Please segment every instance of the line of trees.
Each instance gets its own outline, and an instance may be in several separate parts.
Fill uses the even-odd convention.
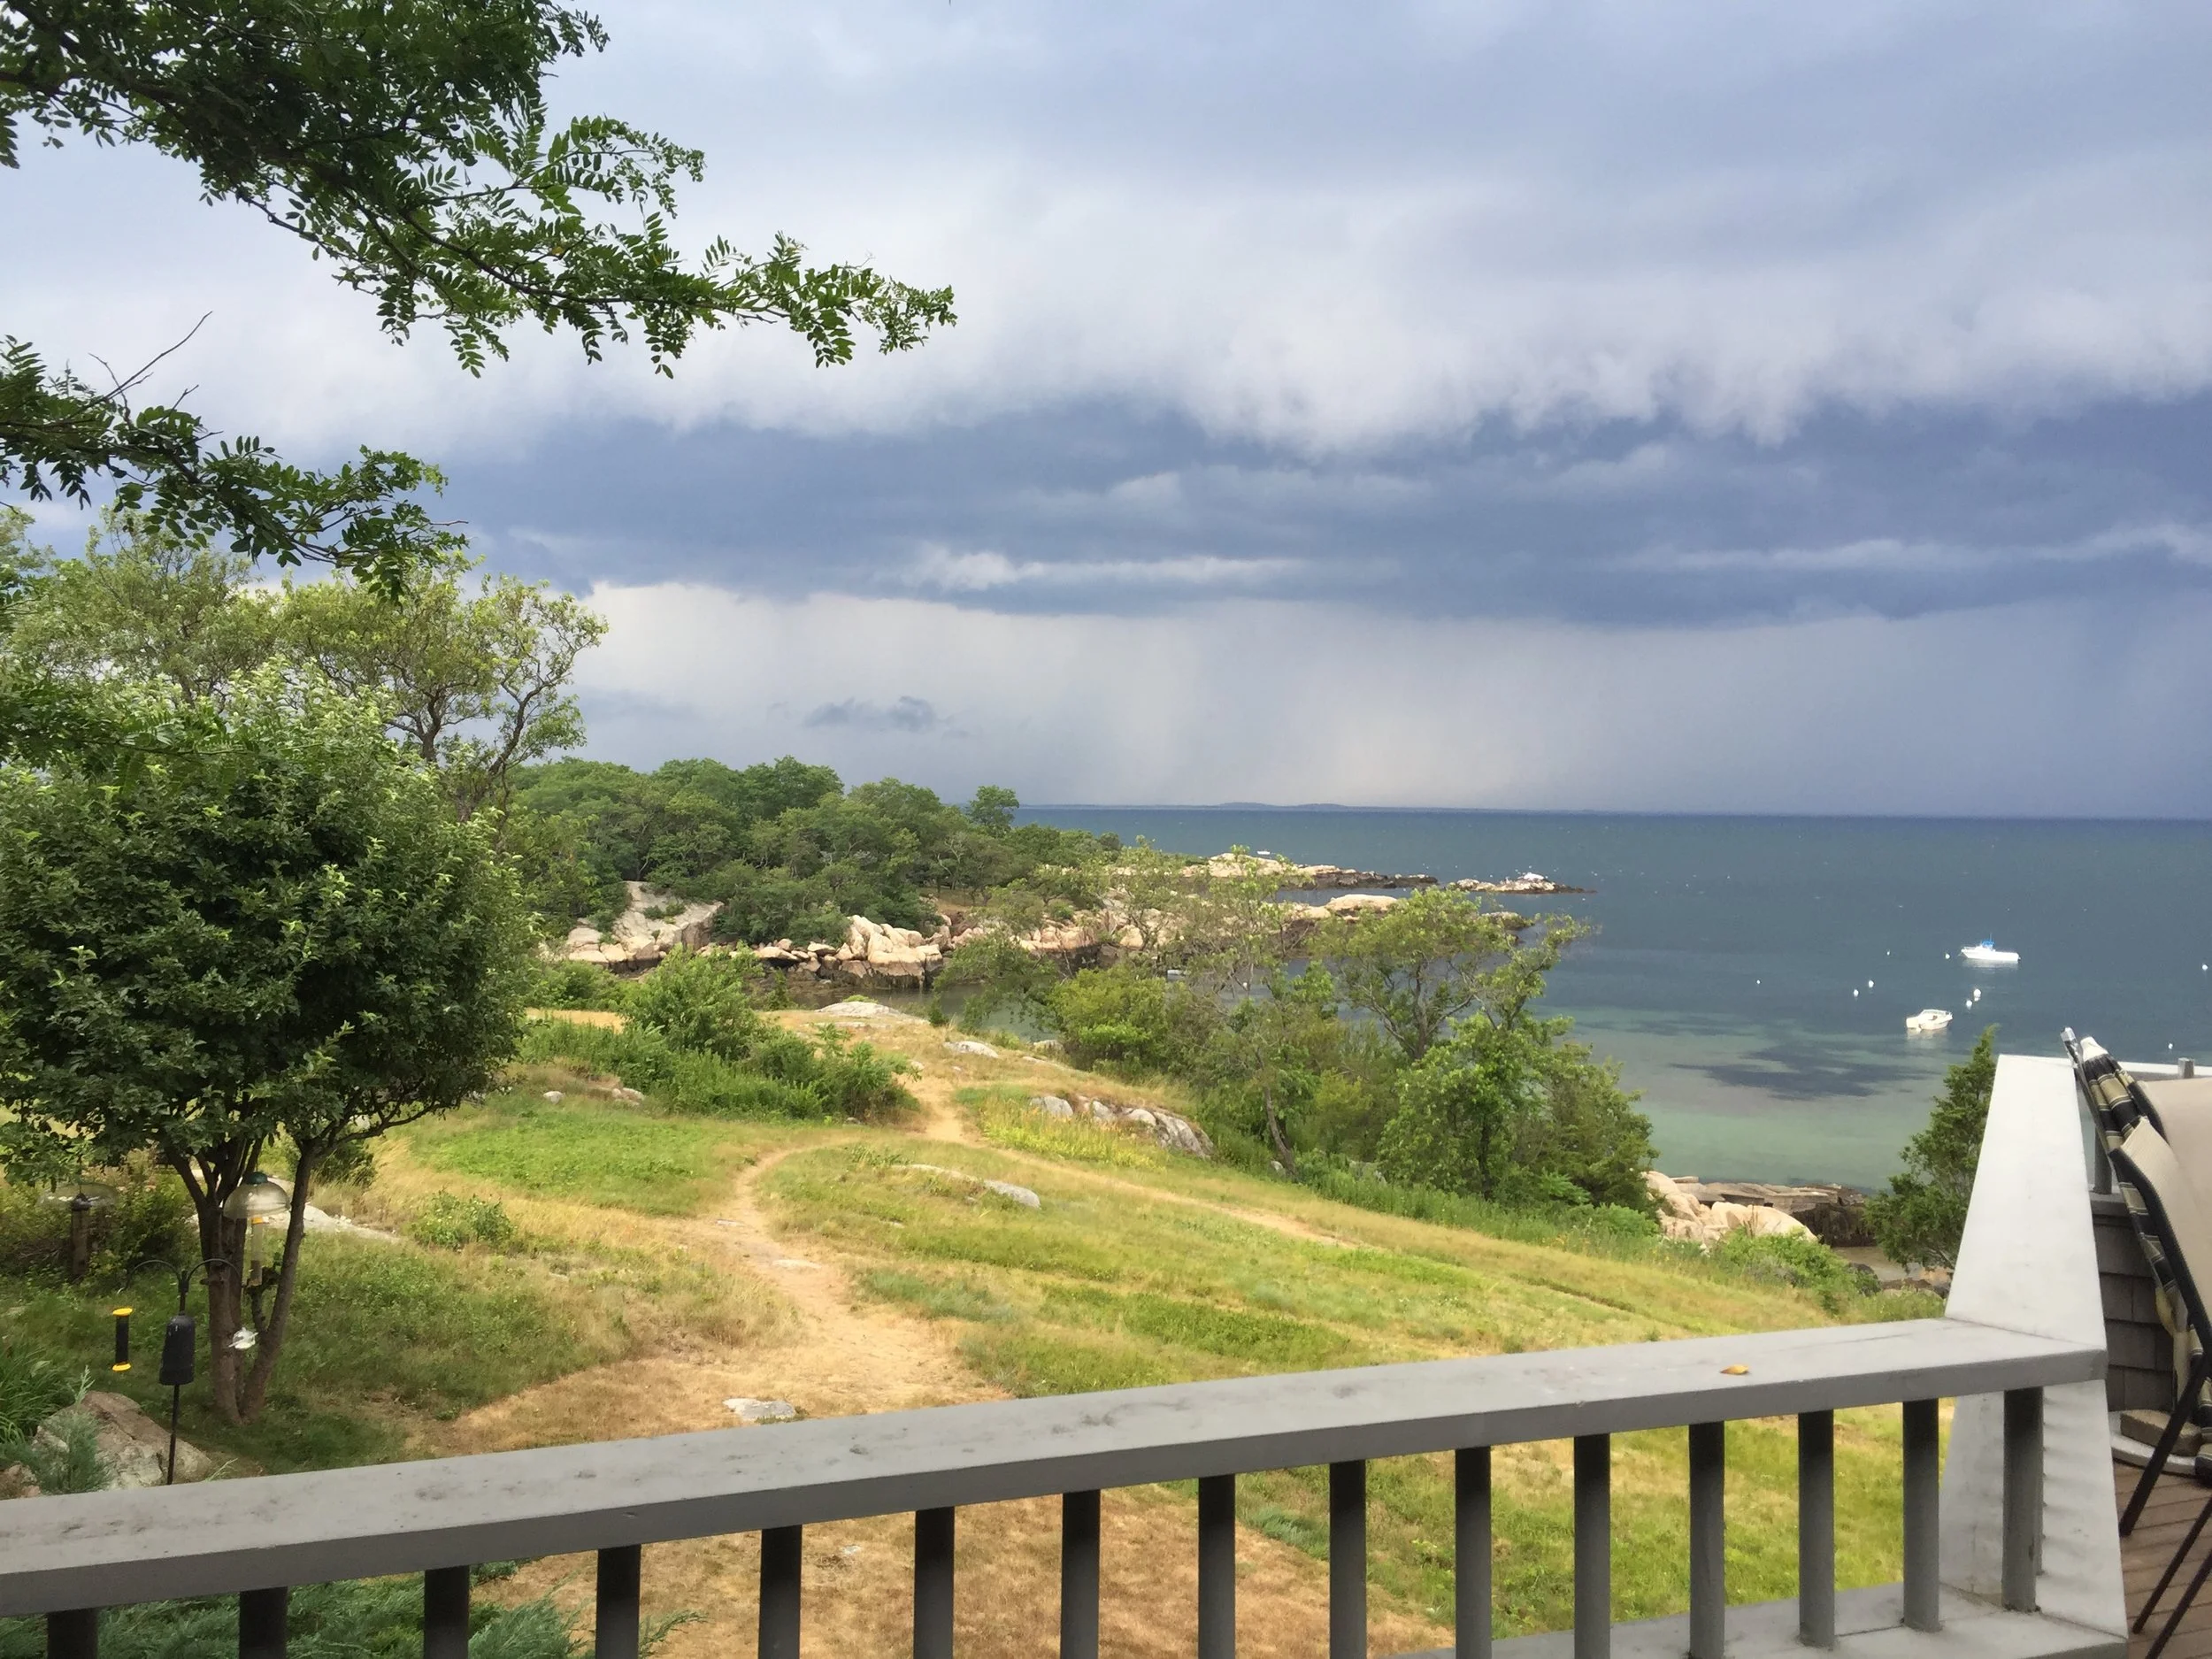
[[[540,852],[534,881],[549,916],[609,918],[624,904],[626,880],[641,880],[690,899],[720,901],[717,938],[751,944],[781,939],[842,941],[849,915],[927,932],[935,926],[939,903],[952,895],[977,896],[1048,866],[1083,864],[1118,847],[1116,838],[1013,822],[1018,802],[1010,790],[985,786],[964,809],[941,800],[933,790],[890,778],[847,788],[833,770],[787,757],[740,769],[710,759],[673,759],[648,774],[612,763],[569,758],[530,769],[514,795]]]

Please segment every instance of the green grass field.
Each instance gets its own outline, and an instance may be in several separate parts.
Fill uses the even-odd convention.
[[[415,1156],[433,1169],[495,1183],[522,1193],[657,1215],[693,1214],[751,1159],[741,1135],[727,1124],[694,1118],[676,1118],[614,1102],[577,1099],[553,1103],[515,1091],[411,1130],[408,1142]]]
[[[948,1325],[976,1371],[1016,1395],[1054,1394],[1225,1376],[1675,1337],[1828,1322],[1819,1305],[1797,1291],[1724,1281],[1664,1259],[1634,1263],[1563,1251],[1334,1206],[1301,1208],[1347,1243],[1297,1235],[1142,1190],[1143,1174],[1068,1161],[1060,1171],[979,1148],[936,1162],[1033,1186],[1045,1201],[1041,1211],[975,1194],[970,1184],[901,1167],[879,1147],[818,1148],[787,1158],[766,1180],[787,1225],[869,1263],[857,1281],[864,1293]],[[1497,1454],[1498,1618],[1501,1633],[1562,1628],[1571,1617],[1571,1511],[1566,1446],[1501,1448]],[[1615,1610],[1620,1618],[1655,1617],[1686,1606],[1686,1434],[1671,1430],[1622,1437],[1615,1447]],[[1416,1457],[1379,1463],[1371,1473],[1371,1549],[1377,1589],[1440,1620],[1450,1609],[1451,1471],[1446,1457]],[[1795,1593],[1794,1433],[1788,1423],[1750,1422],[1730,1429],[1730,1584],[1735,1600],[1766,1600]],[[1901,1571],[1895,1411],[1844,1413],[1838,1425],[1839,1582],[1846,1586],[1890,1581]],[[1318,1557],[1326,1557],[1326,1473],[1317,1469],[1256,1474],[1240,1481],[1240,1513],[1246,1524]],[[1215,1174],[1208,1189],[1261,1214],[1279,1186]]]

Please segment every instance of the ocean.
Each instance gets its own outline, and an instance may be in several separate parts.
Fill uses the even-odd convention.
[[[1573,1016],[1577,1036],[1618,1061],[1654,1125],[1660,1168],[1707,1179],[1837,1181],[1877,1187],[1893,1171],[1901,1143],[1923,1124],[1945,1067],[1966,1056],[1984,1025],[1998,1025],[2000,1050],[2056,1055],[2065,1025],[2141,1061],[2212,1056],[2212,825],[2191,822],[2004,821],[1663,816],[1242,807],[1204,809],[1056,806],[1025,810],[1025,818],[1135,837],[1196,855],[1242,845],[1301,861],[1455,879],[1540,872],[1591,893],[1507,904],[1578,912],[1600,930],[1555,972],[1543,1011]],[[1976,966],[1959,958],[1960,947],[1987,938],[2022,956],[2018,966]],[[1937,1037],[1908,1036],[1903,1018],[1928,1005],[1951,1010],[1955,1023]]]

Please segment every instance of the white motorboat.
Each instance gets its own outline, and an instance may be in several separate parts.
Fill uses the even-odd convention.
[[[1998,949],[1992,940],[1985,939],[1979,943],[1963,948],[1959,954],[1964,960],[1988,964],[2016,965],[2020,962],[2019,952]]]
[[[1906,1017],[1904,1023],[1908,1033],[1932,1034],[1943,1031],[1952,1023],[1953,1016],[1949,1010],[1935,1008],[1925,1008],[1918,1013]]]

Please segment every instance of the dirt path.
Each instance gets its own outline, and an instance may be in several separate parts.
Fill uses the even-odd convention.
[[[838,1416],[993,1397],[995,1392],[979,1384],[938,1326],[858,1297],[845,1269],[779,1241],[759,1201],[760,1185],[787,1152],[772,1154],[741,1173],[714,1215],[662,1224],[665,1240],[697,1257],[725,1259],[733,1271],[754,1274],[770,1284],[793,1310],[779,1340],[756,1345],[663,1352],[583,1371],[498,1401],[455,1421],[439,1450],[477,1451],[730,1427],[737,1419],[729,1399],[786,1401],[807,1417]]]

